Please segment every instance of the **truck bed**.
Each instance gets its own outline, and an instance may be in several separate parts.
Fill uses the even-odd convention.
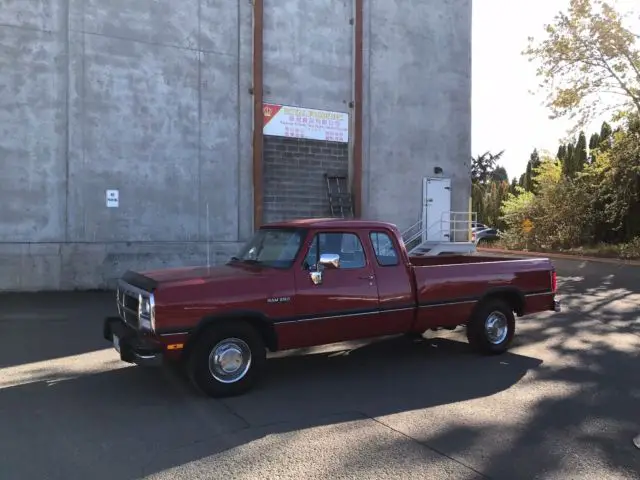
[[[463,324],[471,315],[477,303],[489,294],[499,294],[505,296],[515,305],[514,310],[521,314],[525,314],[529,311],[540,311],[553,306],[553,298],[551,274],[553,267],[547,258],[530,258],[452,255],[452,256],[418,257],[410,257],[415,281],[416,300],[418,307],[415,330],[420,331],[435,327],[453,327]]]
[[[445,265],[475,264],[480,263],[495,262],[517,260],[523,259],[524,258],[510,257],[489,256],[473,255],[442,255],[438,256],[410,256],[409,258],[412,265],[418,267],[425,267]]]

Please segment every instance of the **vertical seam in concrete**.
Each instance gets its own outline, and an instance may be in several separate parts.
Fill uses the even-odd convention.
[[[371,25],[372,9],[373,9],[371,0],[367,4],[367,21],[368,37],[367,54],[368,58],[367,73],[367,89],[366,93],[368,113],[367,118],[367,125],[368,129],[367,134],[367,167],[366,171],[367,179],[366,183],[367,195],[367,201],[370,206],[371,190],[371,133],[372,129],[371,122],[371,81],[372,47],[372,32]]]
[[[355,0],[355,40],[356,44],[355,53],[355,75],[356,79],[355,84],[354,114],[355,118],[354,147],[354,164],[353,168],[354,172],[353,184],[354,208],[355,217],[362,217],[362,168],[363,164],[362,157],[362,121],[363,117],[362,112],[363,64],[363,0]]]
[[[82,178],[85,174],[86,162],[86,138],[85,117],[86,113],[85,104],[86,78],[86,65],[86,36],[85,32],[86,30],[85,19],[86,15],[85,10],[85,0],[82,1],[81,14],[82,17],[81,22],[81,62],[80,95],[80,116],[81,142],[82,170]],[[87,239],[87,233],[86,202],[82,202],[82,238]],[[94,241],[95,239],[95,229],[94,231]],[[86,192],[83,191],[83,197]]]
[[[241,240],[241,189],[242,163],[241,128],[241,117],[243,113],[241,101],[241,26],[242,18],[240,5],[241,1],[237,1],[237,105],[237,121],[236,125],[237,141],[237,163],[236,170],[237,174],[236,199],[236,206],[237,210],[236,215],[237,232],[236,237],[237,242]]]
[[[65,157],[65,199],[64,222],[64,239],[65,243],[69,241],[69,171],[70,167],[69,163],[70,159],[70,116],[70,77],[71,79],[70,70],[71,66],[70,55],[70,38],[71,32],[69,27],[70,25],[70,0],[65,0],[64,5],[63,26],[62,30],[65,36],[65,80],[64,84],[65,88],[65,120],[66,124],[65,133],[66,136],[64,153]]]
[[[201,179],[202,175],[202,92],[202,74],[201,27],[201,12],[202,0],[198,0],[197,23],[197,30],[198,34],[197,43],[197,77],[198,85],[197,89],[198,99],[198,132],[197,161],[198,183],[198,229],[197,236],[198,240],[202,240],[202,183]],[[206,222],[210,221],[207,217]],[[210,241],[207,237],[206,242]]]

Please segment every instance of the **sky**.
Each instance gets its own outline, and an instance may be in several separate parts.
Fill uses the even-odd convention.
[[[489,151],[495,153],[506,150],[500,162],[505,167],[510,178],[517,177],[525,171],[527,162],[533,149],[547,150],[555,155],[560,139],[565,137],[571,125],[564,119],[549,120],[550,111],[543,105],[545,94],[531,95],[528,90],[536,90],[540,80],[535,76],[535,68],[521,52],[527,47],[529,35],[539,39],[544,38],[544,25],[552,22],[559,10],[566,10],[569,0],[538,0],[532,3],[519,0],[478,0],[473,2],[472,93],[472,156]],[[640,5],[640,0],[611,0],[624,12],[628,12],[634,5]],[[592,125],[598,130],[603,118]],[[640,7],[635,6],[634,10],[640,15]]]

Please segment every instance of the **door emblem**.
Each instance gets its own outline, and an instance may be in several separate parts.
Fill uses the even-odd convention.
[[[283,303],[290,302],[291,298],[289,297],[272,297],[274,298],[269,298],[267,299],[267,303]]]

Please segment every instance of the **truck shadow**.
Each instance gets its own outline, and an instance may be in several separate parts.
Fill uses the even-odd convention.
[[[530,370],[540,366],[541,360],[510,353],[497,357],[483,357],[470,353],[465,343],[444,339],[413,341],[398,337],[379,340],[355,349],[269,359],[266,379],[255,389],[246,395],[221,401],[205,398],[195,393],[182,376],[171,370],[152,370],[129,367],[57,382],[53,372],[47,381],[0,389],[0,420],[3,426],[0,436],[0,462],[8,478],[136,478],[182,465],[255,441],[265,436],[319,426],[342,425],[352,421],[438,406],[496,394],[514,385]],[[55,465],[56,477],[46,466]]]

